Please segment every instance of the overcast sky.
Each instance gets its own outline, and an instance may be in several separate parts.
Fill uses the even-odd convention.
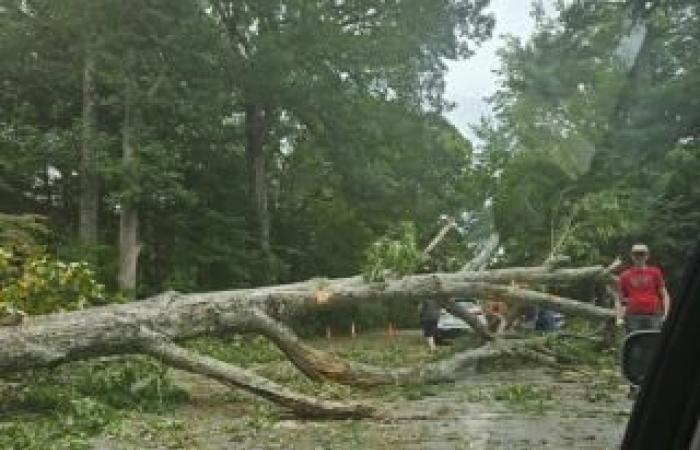
[[[465,61],[452,62],[448,61],[449,70],[446,79],[446,95],[447,99],[458,104],[454,110],[446,114],[449,120],[463,132],[468,137],[474,137],[468,125],[475,124],[482,115],[488,115],[490,109],[484,99],[495,92],[497,85],[497,78],[493,71],[498,68],[499,62],[495,51],[504,45],[503,35],[514,35],[526,39],[534,30],[534,21],[530,16],[530,8],[531,2],[526,0],[491,0],[490,12],[494,14],[496,21],[493,38],[481,46],[473,57]],[[544,4],[552,4],[554,0],[546,0]]]

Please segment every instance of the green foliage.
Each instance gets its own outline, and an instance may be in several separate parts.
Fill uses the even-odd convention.
[[[250,286],[275,278],[282,281],[357,273],[367,245],[403,219],[427,230],[441,213],[453,214],[480,202],[472,178],[470,143],[440,115],[444,107],[444,59],[466,57],[490,34],[493,24],[484,0],[434,3],[430,8],[416,1],[372,5],[372,14],[363,2],[344,5],[287,0],[280,3],[218,0],[204,6],[197,2],[86,0],[34,0],[24,3],[11,0],[0,16],[0,105],[0,202],[11,212],[41,212],[54,235],[50,251],[73,259],[71,246],[80,250],[77,259],[98,263],[100,280],[112,289],[118,263],[119,208],[135,207],[140,217],[139,297],[172,287],[184,291]],[[265,111],[262,140],[271,224],[271,245],[277,259],[271,265],[259,247],[246,116],[249,105],[260,105]],[[99,189],[99,245],[110,248],[96,256],[88,249],[74,246],[83,175],[78,148],[94,151]],[[83,141],[83,72],[88,55],[95,55],[94,94],[98,119],[88,143]],[[136,156],[126,164],[122,158],[124,131],[130,131]],[[129,124],[124,120],[129,91],[132,100]]]
[[[279,349],[271,342],[267,339],[261,336],[237,336],[229,338],[224,338],[216,339],[208,337],[204,338],[198,338],[188,341],[187,347],[220,360],[232,363],[243,367],[247,367],[256,364],[278,361],[282,361],[286,359]]]
[[[168,377],[168,367],[157,362],[147,359],[126,359],[116,364],[106,364],[86,363],[93,373],[89,379],[84,379],[77,389],[80,394],[97,398],[111,408],[120,409],[134,409],[153,412],[164,411],[171,405],[183,402],[188,398],[187,393],[179,387],[173,384]]]
[[[676,147],[666,155],[668,170],[662,177],[663,193],[655,199],[650,210],[649,224],[655,224],[654,228],[648,227],[645,234],[654,251],[654,259],[667,267],[667,277],[672,287],[679,288],[686,269],[683,263],[690,260],[693,250],[697,244],[697,237],[700,233],[700,215],[696,206],[700,200],[700,190],[696,178],[700,165],[700,146],[697,141],[689,141]],[[663,227],[664,233],[655,232],[659,227]]]
[[[552,399],[552,391],[545,387],[535,387],[530,385],[518,384],[513,384],[500,387],[494,390],[493,398],[498,401],[502,401],[512,405],[522,405],[535,402],[539,404],[543,401],[550,400]]]
[[[29,314],[45,314],[58,311],[80,309],[87,306],[102,303],[108,301],[104,286],[95,280],[94,273],[86,262],[76,262],[66,263],[55,260],[46,255],[34,255],[23,260],[17,258],[12,251],[0,248],[0,303],[5,303],[13,306]]]
[[[504,244],[504,264],[538,263],[553,249],[569,254],[580,264],[605,261],[627,253],[630,243],[643,240],[650,244],[657,263],[666,268],[674,285],[698,234],[697,222],[689,208],[695,191],[676,164],[676,157],[686,160],[687,170],[694,166],[695,156],[698,141],[698,110],[691,100],[700,80],[699,47],[686,45],[698,36],[700,13],[686,1],[661,7],[654,3],[641,17],[631,13],[629,5],[586,1],[558,5],[556,15],[538,18],[536,32],[527,43],[512,38],[502,50],[501,87],[491,100],[495,118],[482,123],[478,131],[483,142],[480,161],[486,172],[493,195],[496,226]],[[644,35],[630,37],[630,17],[646,30]],[[630,45],[637,37],[639,46]]]
[[[71,364],[57,370],[33,372],[22,380],[23,385],[5,387],[0,398],[0,413],[3,417],[0,427],[0,447],[21,450],[42,450],[47,448],[72,450],[92,448],[91,438],[109,426],[121,420],[128,411],[161,412],[187,399],[186,393],[173,385],[165,375],[165,369],[159,364],[143,359],[126,359],[109,363],[92,362]]]
[[[469,386],[461,393],[467,401],[477,403],[487,403],[500,402],[507,406],[509,410],[514,410],[523,412],[544,412],[547,406],[551,405],[557,394],[557,390],[553,386],[535,385],[520,383],[511,383],[507,382],[497,386]]]
[[[610,189],[585,194],[570,207],[569,230],[563,230],[558,234],[568,233],[561,242],[560,252],[570,256],[583,264],[604,261],[606,256],[605,252],[614,247],[617,242],[623,241],[630,236],[638,235],[644,231],[644,227],[648,220],[653,199],[645,198],[645,193],[633,190],[627,190]]]
[[[26,255],[34,253],[38,251],[49,235],[49,230],[44,217],[35,215],[11,215],[0,213],[0,246],[15,252]]]
[[[370,246],[366,252],[366,259],[362,269],[363,277],[368,281],[383,281],[387,275],[393,277],[400,277],[414,273],[419,267],[423,259],[423,255],[417,244],[415,226],[409,222],[402,222],[396,231],[387,237],[383,237]]]

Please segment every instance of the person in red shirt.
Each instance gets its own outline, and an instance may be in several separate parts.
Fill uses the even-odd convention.
[[[660,329],[662,324],[668,313],[670,306],[670,299],[661,270],[657,267],[647,265],[649,254],[648,246],[641,244],[636,244],[632,247],[631,254],[633,266],[623,272],[618,281],[620,294],[624,307],[624,322],[627,333],[643,329]]]

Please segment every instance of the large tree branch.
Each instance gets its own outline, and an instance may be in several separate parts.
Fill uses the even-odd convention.
[[[440,302],[442,307],[448,312],[454,316],[461,319],[470,326],[473,331],[484,341],[491,341],[496,337],[489,331],[488,326],[481,323],[476,316],[467,311],[451,298],[443,298]]]
[[[226,321],[232,320],[239,324],[236,328],[243,331],[258,333],[267,337],[279,347],[296,367],[309,377],[316,380],[326,380],[348,385],[369,387],[390,384],[435,383],[454,381],[458,376],[460,370],[478,363],[515,354],[523,354],[520,349],[537,348],[545,342],[539,338],[527,340],[494,341],[476,349],[471,349],[458,353],[447,359],[414,367],[392,368],[383,368],[347,360],[330,353],[316,349],[304,343],[286,327],[258,310],[250,310],[234,318],[227,318]],[[531,359],[534,352],[524,355]]]
[[[495,285],[486,283],[469,283],[469,290],[477,296],[495,295],[507,303],[525,305],[537,305],[542,306],[562,312],[573,316],[586,317],[592,319],[606,320],[615,318],[615,311],[611,309],[599,307],[591,304],[551,294],[508,286]]]
[[[190,351],[179,346],[162,337],[157,337],[149,332],[151,336],[143,341],[141,348],[142,352],[157,358],[164,363],[173,367],[210,377],[228,386],[240,388],[288,408],[297,414],[304,417],[341,418],[366,417],[374,414],[374,407],[357,403],[344,403],[317,398],[292,391],[265,378],[253,373],[210,357]]]
[[[462,272],[448,276],[451,278],[456,278],[466,281],[506,284],[514,282],[518,282],[538,284],[567,284],[585,280],[598,281],[609,279],[609,272],[602,266],[596,266],[577,268],[559,268],[553,267],[551,262],[548,266],[495,269],[481,272]],[[554,265],[559,264],[561,261],[554,261]]]

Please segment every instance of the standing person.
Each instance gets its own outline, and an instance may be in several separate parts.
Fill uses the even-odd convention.
[[[670,299],[661,270],[657,267],[647,265],[649,254],[648,246],[641,244],[634,244],[631,250],[631,257],[633,266],[624,271],[618,280],[620,295],[623,305],[617,305],[618,317],[618,324],[623,314],[625,329],[627,334],[640,330],[660,329],[664,320],[667,316],[670,308]],[[633,399],[637,396],[639,387],[631,384],[628,398]]]
[[[650,253],[646,244],[634,244],[631,250],[631,257],[633,266],[624,271],[619,279],[619,288],[624,307],[624,319],[625,329],[628,334],[634,331],[646,329],[660,329],[663,322],[668,314],[671,300],[665,285],[664,277],[660,268],[646,264]]]
[[[430,351],[434,351],[436,347],[437,341],[436,343],[438,329],[437,327],[441,312],[441,305],[436,299],[424,299],[420,305],[420,322],[423,330],[423,334],[426,339]]]

